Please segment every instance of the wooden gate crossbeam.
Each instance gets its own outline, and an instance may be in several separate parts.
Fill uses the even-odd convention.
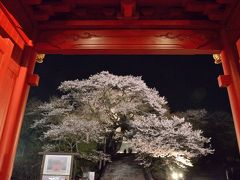
[[[51,30],[40,33],[38,40],[37,38],[36,49],[42,53],[54,53],[77,54],[79,51],[83,54],[99,53],[110,54],[119,54],[117,53],[126,54],[172,54],[170,53],[179,54],[208,54],[219,53],[221,49],[220,37],[217,31],[213,30],[174,30],[170,29],[158,30],[140,30],[136,29],[132,30],[93,30],[88,29],[84,30]]]

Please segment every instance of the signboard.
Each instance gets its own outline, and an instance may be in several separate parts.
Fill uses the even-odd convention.
[[[52,155],[45,155],[43,166],[42,175],[42,180],[69,180],[71,175],[72,156],[73,155],[65,155],[58,154],[60,155],[56,155],[50,154]]]
[[[94,180],[95,178],[95,172],[88,172],[88,179],[90,180]]]
[[[42,180],[69,180],[69,176],[57,176],[47,175],[43,175],[42,178]]]

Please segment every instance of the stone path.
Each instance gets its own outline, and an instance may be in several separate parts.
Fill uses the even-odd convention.
[[[121,157],[121,159],[117,160],[115,160],[111,163],[108,166],[101,180],[145,180],[143,168],[142,167],[137,165],[137,164],[134,160],[134,158],[130,156],[125,156],[127,157]]]

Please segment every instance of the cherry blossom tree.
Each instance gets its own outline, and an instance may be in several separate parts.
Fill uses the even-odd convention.
[[[204,155],[212,152],[210,148],[205,146],[210,140],[202,136],[202,132],[198,130],[193,130],[191,124],[184,121],[184,119],[170,114],[165,97],[161,97],[156,89],[149,88],[140,77],[128,76],[117,76],[105,71],[83,80],[65,81],[58,87],[63,96],[55,98],[39,107],[42,111],[42,119],[35,121],[34,127],[42,127],[45,131],[42,138],[48,141],[47,149],[55,149],[64,146],[66,151],[79,152],[79,145],[82,142],[101,142],[103,137],[118,138],[126,137],[133,148],[143,157],[159,157],[163,158],[172,157],[175,161],[185,165],[191,165],[190,159],[197,156]]]
[[[44,143],[43,149],[44,151],[65,152],[69,152],[78,153],[80,157],[88,160],[96,162],[100,160],[104,160],[111,161],[108,155],[100,151],[96,151],[96,147],[97,143],[101,143],[104,139],[103,128],[104,128],[98,121],[82,119],[78,116],[73,107],[66,101],[60,98],[55,98],[50,99],[52,100],[48,103],[45,103],[39,106],[41,113],[41,119],[36,119],[32,127],[33,128],[42,130],[43,134],[40,138]],[[91,147],[86,149],[86,146]],[[82,150],[83,148],[84,145],[84,151]]]
[[[214,151],[210,148],[204,145],[210,142],[210,138],[206,138],[202,136],[202,130],[193,130],[192,126],[189,122],[185,122],[185,118],[180,118],[174,115],[168,118],[166,117],[159,117],[154,114],[150,114],[147,116],[141,116],[137,117],[135,121],[131,121],[132,127],[133,127],[130,134],[133,134],[131,138],[129,138],[127,142],[131,145],[130,146],[140,153],[139,158],[145,166],[150,166],[151,162],[146,156],[165,158],[170,158],[182,167],[188,166],[192,166],[191,159],[202,155],[206,155]]]
[[[218,111],[208,112],[204,109],[190,109],[184,112],[179,112],[177,113],[179,117],[185,117],[186,121],[191,123],[192,124],[194,128],[203,129],[204,129],[204,135],[212,138],[212,147],[215,149],[214,154],[211,158],[211,160],[215,159],[219,162],[221,161],[225,163],[229,161],[229,159],[238,159],[239,153],[237,145],[236,137],[235,133],[234,126],[231,114],[228,112]]]
[[[59,124],[52,124],[48,127],[50,127],[48,131],[44,133],[44,138],[49,139],[53,141],[58,141],[60,142],[54,146],[58,147],[60,151],[61,149],[62,144],[66,143],[69,148],[68,151],[73,152],[79,152],[79,149],[78,144],[82,142],[88,143],[93,142],[98,142],[102,140],[104,136],[101,136],[101,127],[98,121],[89,120],[91,121],[89,121],[80,119],[75,115],[71,116],[71,115],[64,117],[63,122]]]

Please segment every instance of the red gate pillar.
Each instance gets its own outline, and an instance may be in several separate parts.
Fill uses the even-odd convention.
[[[3,132],[0,143],[1,150],[0,161],[0,174],[1,180],[9,180],[11,177],[14,161],[15,156],[19,137],[24,113],[30,85],[35,76],[32,73],[34,69],[36,53],[32,48],[27,48],[23,55],[23,61],[25,61],[24,66],[20,66],[19,74],[16,80],[10,102],[4,127]],[[35,78],[37,82],[39,78]]]
[[[29,90],[29,84],[34,85],[38,80],[38,76],[32,74],[34,69],[36,52],[33,47],[32,42],[22,30],[16,20],[4,6],[0,1],[0,180],[9,180],[11,177],[12,170],[18,142],[24,112],[27,98]]]
[[[227,87],[228,94],[231,108],[233,117],[236,134],[239,149],[240,151],[240,74],[239,59],[235,42],[233,42],[225,31],[222,31],[221,35],[223,44],[223,49],[221,53],[222,61],[222,65],[224,73],[224,75],[220,75],[218,78],[219,86],[222,87]]]
[[[34,48],[26,47],[23,54],[22,60],[22,64],[19,69],[19,70],[13,89],[7,112],[3,129],[2,134],[0,140],[0,174],[1,180],[9,180],[11,176],[15,156],[19,137],[22,123],[23,116],[29,90],[29,84],[33,84],[34,78],[37,82],[38,80],[37,76],[33,75],[32,73],[34,69],[36,53],[33,49]],[[4,84],[2,84],[2,88],[4,88]],[[5,90],[8,91],[8,89]]]

